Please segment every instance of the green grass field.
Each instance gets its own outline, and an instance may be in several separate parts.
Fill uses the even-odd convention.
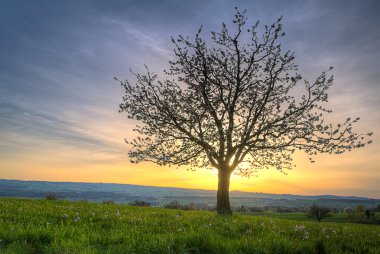
[[[303,221],[276,218],[268,216],[251,216],[247,215],[219,216],[212,212],[190,211],[181,211],[158,208],[144,208],[113,204],[99,204],[82,202],[52,201],[24,199],[0,198],[0,253],[380,253],[380,226],[346,223]]]
[[[261,213],[255,213],[251,214],[247,213],[238,213],[241,215],[251,215],[264,216],[269,218],[282,219],[290,220],[303,221],[315,221],[314,219],[306,217],[307,216],[303,213],[299,212],[295,213],[280,213],[268,212],[265,212]],[[344,213],[340,213],[336,214],[332,213],[329,217],[323,219],[323,222],[335,222],[350,223],[349,219],[348,214]],[[380,217],[380,213],[376,212],[376,217]]]

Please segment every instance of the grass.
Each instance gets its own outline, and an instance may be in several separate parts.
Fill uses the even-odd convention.
[[[283,219],[291,220],[304,221],[315,221],[315,219],[309,218],[303,213],[302,212],[288,213],[263,212],[259,213],[240,213],[238,214],[245,215],[254,215],[265,216],[270,218]],[[347,223],[351,223],[351,221],[347,213],[332,213],[328,216],[329,217],[323,218],[323,222],[336,222]],[[380,212],[375,212],[375,217],[378,218],[380,217]]]
[[[380,226],[345,223],[302,221],[274,218],[266,216],[250,216],[246,215],[218,216],[211,212],[170,210],[159,208],[145,208],[114,204],[101,204],[81,202],[55,201],[24,199],[0,198],[0,253],[380,253]]]
[[[265,212],[261,213],[257,213],[253,215],[265,216],[270,218],[281,219],[291,220],[302,221],[315,221],[314,219],[306,217],[307,216],[303,213],[299,212],[291,213],[282,213],[268,212]],[[347,213],[333,213],[328,217],[323,219],[323,222],[336,222],[349,223],[350,221]],[[242,215],[248,214],[249,213],[238,213]],[[376,215],[376,217],[380,216],[380,215]]]

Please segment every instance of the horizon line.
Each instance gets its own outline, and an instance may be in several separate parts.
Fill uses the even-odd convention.
[[[143,185],[137,184],[123,183],[101,182],[94,182],[72,181],[59,181],[37,180],[30,180],[10,179],[0,178],[0,181],[4,180],[6,181],[10,181],[33,182],[38,182],[61,183],[66,183],[99,184],[104,184],[125,185],[129,185],[145,187],[165,188],[178,189],[190,190],[211,191],[215,192],[218,190],[214,189],[209,189],[187,188],[181,187],[165,186]],[[380,200],[380,197],[357,196],[353,195],[347,195],[325,194],[320,194],[308,195],[302,194],[280,193],[272,193],[258,192],[248,191],[234,190],[230,190],[230,192],[254,193],[257,194],[277,195],[281,195],[302,196],[307,197],[330,196],[343,197],[347,198],[351,197],[369,199]]]

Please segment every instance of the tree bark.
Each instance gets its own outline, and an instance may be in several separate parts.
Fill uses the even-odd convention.
[[[217,213],[220,215],[231,215],[232,211],[230,206],[229,195],[229,189],[230,181],[231,171],[227,169],[219,169],[218,172],[218,181],[217,202]]]

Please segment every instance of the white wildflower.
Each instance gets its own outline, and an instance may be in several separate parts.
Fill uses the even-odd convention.
[[[296,225],[295,228],[296,231],[301,231],[305,230],[305,226],[303,225]]]

